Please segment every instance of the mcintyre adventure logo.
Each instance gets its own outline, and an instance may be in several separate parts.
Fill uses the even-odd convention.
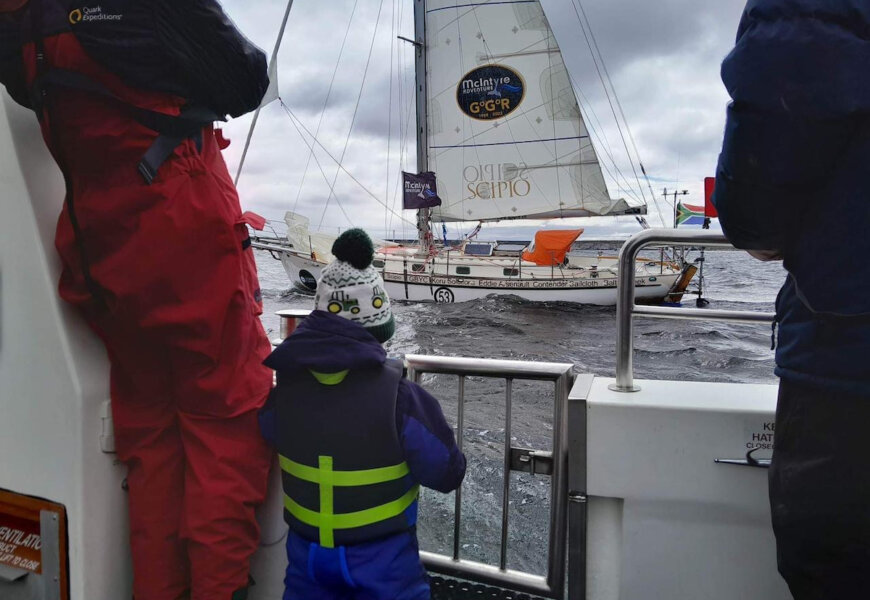
[[[443,204],[437,192],[436,178],[434,172],[425,172],[417,174],[403,172],[404,200],[404,208],[408,210],[434,207]]]
[[[467,74],[461,79],[457,88],[457,101],[461,110],[470,117],[480,120],[492,120],[504,117],[517,109],[522,102],[525,94],[525,85],[520,75],[513,70],[505,66],[492,64],[476,68]]]
[[[69,22],[74,25],[84,22],[105,21],[119,21],[123,19],[123,14],[109,14],[103,11],[102,6],[98,6],[88,7],[72,10],[69,15]]]

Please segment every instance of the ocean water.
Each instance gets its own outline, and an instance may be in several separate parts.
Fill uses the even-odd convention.
[[[398,332],[386,347],[391,355],[420,354],[572,363],[576,373],[615,376],[615,307],[582,306],[568,303],[530,303],[514,297],[491,297],[475,302],[449,305],[393,303]],[[635,323],[635,378],[728,382],[775,383],[770,326],[714,322],[637,319]],[[463,487],[461,541],[461,557],[497,564],[501,531],[503,450],[505,435],[505,383],[497,380],[470,378],[466,384],[464,448],[470,467]],[[785,276],[781,263],[762,263],[739,251],[707,251],[705,256],[705,294],[710,308],[772,312],[774,300]],[[511,481],[508,567],[538,574],[545,574],[547,526],[549,511],[549,477],[514,474]],[[513,391],[512,446],[551,451],[553,397],[550,383],[516,382]],[[312,308],[313,296],[293,291],[280,263],[264,252],[257,255],[264,300],[263,322],[271,338],[277,337],[278,319],[273,312],[287,308]],[[425,490],[421,501],[419,531],[422,549],[448,554],[452,553],[454,497]],[[423,385],[440,400],[448,420],[455,426],[458,390],[456,376],[425,376]],[[686,296],[685,306],[695,307],[694,298]]]

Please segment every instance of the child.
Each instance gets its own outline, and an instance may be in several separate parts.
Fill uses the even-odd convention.
[[[323,270],[315,298],[315,310],[264,363],[277,371],[277,386],[260,418],[264,435],[279,451],[285,495],[285,517],[290,527],[287,543],[288,561],[284,600],[321,599],[421,600],[430,598],[428,581],[419,557],[415,528],[419,484],[446,493],[459,487],[467,465],[436,399],[414,383],[404,380],[402,362],[388,359],[381,345],[393,336],[395,324],[382,279],[372,266],[373,244],[364,231],[355,228],[339,236],[331,250],[337,259]]]

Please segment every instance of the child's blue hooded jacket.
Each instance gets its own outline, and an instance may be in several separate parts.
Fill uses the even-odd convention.
[[[402,379],[399,386],[396,408],[396,426],[406,462],[414,479],[423,486],[447,493],[460,486],[465,473],[466,461],[456,444],[453,430],[447,423],[437,400],[415,383]],[[320,373],[334,373],[385,364],[386,352],[379,342],[362,327],[346,319],[321,311],[314,311],[263,363],[277,372],[278,387],[282,385],[282,378],[296,370],[308,370]],[[275,403],[271,400],[260,414],[261,430],[271,445],[277,446],[278,435],[292,435],[292,432],[276,432]]]
[[[428,598],[428,583],[419,561],[415,531],[417,511],[416,484],[444,492],[455,490],[464,478],[466,463],[436,399],[416,384],[404,379],[394,361],[388,363],[385,351],[378,341],[359,324],[323,311],[314,311],[264,363],[277,371],[278,385],[260,416],[262,434],[280,451],[285,489],[285,515],[292,528],[287,544],[289,562],[284,600],[353,597],[354,590],[374,598]],[[343,531],[337,521],[348,514],[359,515],[386,501],[395,508],[399,496],[408,499],[384,521]],[[399,478],[360,487],[342,488],[337,482],[324,497],[324,480],[392,470]]]

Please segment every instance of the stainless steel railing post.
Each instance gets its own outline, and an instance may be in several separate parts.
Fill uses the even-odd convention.
[[[501,536],[500,559],[499,565],[501,569],[506,569],[507,561],[508,532],[509,518],[510,483],[511,463],[511,439],[512,407],[513,380],[509,378],[506,381],[506,402],[505,425],[504,460],[503,494],[502,511],[502,523]]]
[[[454,534],[453,560],[458,560],[460,556],[461,540],[462,495],[462,488],[461,486],[455,490]],[[463,451],[464,431],[465,386],[466,378],[460,375],[458,385],[458,390],[457,427],[457,445],[460,451]]]
[[[660,318],[718,320],[751,323],[771,322],[775,315],[768,313],[737,311],[723,311],[660,307],[640,307],[635,305],[635,270],[623,266],[636,264],[637,256],[642,248],[655,244],[665,244],[670,246],[733,247],[723,234],[708,232],[684,231],[673,229],[650,229],[634,235],[623,246],[619,255],[619,265],[617,299],[617,329],[616,352],[617,358],[616,383],[608,387],[614,391],[621,392],[637,392],[640,388],[634,384],[633,373],[633,316]]]
[[[566,372],[556,380],[553,431],[553,472],[551,486],[551,513],[550,520],[547,579],[554,593],[554,597],[560,599],[564,597],[567,556],[568,502],[568,454],[569,450],[568,423],[568,402],[573,381],[572,373]]]

